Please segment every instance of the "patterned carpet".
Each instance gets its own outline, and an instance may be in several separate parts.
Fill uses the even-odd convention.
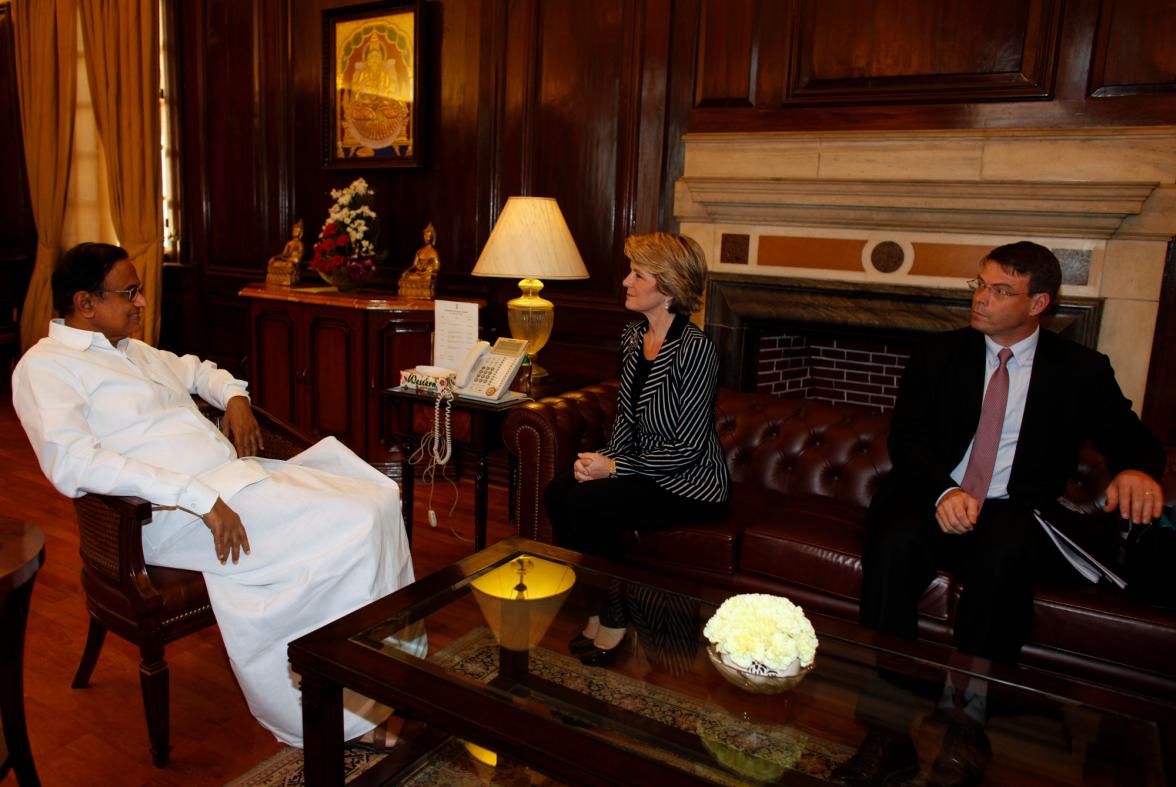
[[[246,773],[228,783],[225,787],[297,787],[305,784],[303,769],[303,753],[301,749],[286,747]],[[346,781],[350,781],[383,759],[384,755],[353,747],[347,747],[344,752]]]
[[[852,749],[811,738],[795,730],[754,725],[693,698],[607,670],[584,668],[577,659],[539,648],[531,656],[529,671],[535,676],[610,703],[698,738],[713,760],[708,763],[671,754],[660,755],[664,761],[714,781],[734,785],[775,781],[789,769],[825,780],[834,766],[852,754]],[[402,777],[401,784],[423,787],[438,785],[558,785],[520,764],[501,758],[495,769],[476,761],[459,741],[450,739]],[[496,676],[499,654],[491,631],[479,627],[429,659],[471,679],[488,681]],[[231,787],[281,787],[302,785],[302,758],[300,750],[286,749],[231,783]],[[347,749],[347,777],[348,781],[377,763],[382,757],[357,748]],[[615,745],[643,751],[640,743],[621,734],[609,736]]]

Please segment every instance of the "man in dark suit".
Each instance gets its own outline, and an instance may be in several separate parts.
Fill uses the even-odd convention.
[[[1057,501],[1076,466],[1078,451],[1087,438],[1105,455],[1116,474],[1106,492],[1106,508],[1137,524],[1159,517],[1164,497],[1158,481],[1166,463],[1163,448],[1140,422],[1118,386],[1107,357],[1040,328],[1041,317],[1055,305],[1061,276],[1057,258],[1043,246],[1024,241],[995,248],[982,262],[973,290],[971,326],[932,337],[911,359],[901,383],[888,444],[895,470],[872,504],[868,517],[860,621],[868,627],[912,639],[917,636],[917,605],[939,566],[948,567],[963,584],[954,631],[959,650],[999,661],[1015,661],[1033,623],[1033,582],[1047,574],[1072,573],[1032,515],[1035,508],[1052,517],[1064,517]],[[948,685],[943,696],[956,710],[931,777],[934,784],[978,783],[988,759],[985,688],[978,683],[959,693]],[[873,784],[918,764],[908,732],[862,713],[858,714],[872,727],[859,753],[834,773],[841,784]]]

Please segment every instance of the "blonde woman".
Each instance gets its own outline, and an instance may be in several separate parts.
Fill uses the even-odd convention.
[[[626,308],[642,316],[624,328],[620,346],[621,382],[611,440],[600,451],[580,453],[571,471],[552,480],[544,499],[559,544],[574,550],[617,560],[623,559],[621,535],[628,530],[659,530],[699,523],[725,515],[731,483],[714,423],[718,362],[714,345],[688,318],[700,306],[706,274],[705,254],[692,238],[660,232],[628,237],[624,248],[631,270],[624,280]],[[610,664],[625,639],[628,621],[624,593],[612,592],[605,609],[590,618],[582,634],[569,644],[586,664]]]

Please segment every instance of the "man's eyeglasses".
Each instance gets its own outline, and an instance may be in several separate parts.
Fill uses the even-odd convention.
[[[972,292],[982,292],[987,290],[995,297],[1001,299],[1005,299],[1021,295],[1028,295],[1029,293],[1017,292],[1002,284],[995,284],[991,285],[979,278],[967,280],[966,284]]]
[[[124,289],[102,289],[99,293],[113,293],[123,295],[129,302],[134,302],[141,293],[143,293],[143,289],[141,285],[134,285]]]

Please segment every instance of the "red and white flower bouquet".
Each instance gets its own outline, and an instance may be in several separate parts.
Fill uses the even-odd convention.
[[[363,178],[358,178],[344,189],[330,191],[334,202],[313,248],[314,254],[309,267],[335,286],[355,285],[367,279],[375,271],[375,255],[376,213],[371,207],[371,200],[374,193]]]

